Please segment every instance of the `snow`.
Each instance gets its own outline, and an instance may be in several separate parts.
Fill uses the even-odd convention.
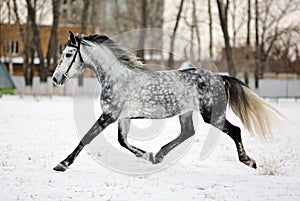
[[[79,141],[73,114],[73,99],[69,97],[55,97],[51,98],[26,96],[22,99],[17,96],[3,96],[0,100],[0,194],[1,200],[121,200],[264,200],[278,200],[293,201],[300,200],[300,132],[300,102],[293,99],[281,99],[277,102],[269,101],[287,117],[282,123],[274,135],[274,139],[269,142],[264,142],[247,134],[242,135],[245,148],[248,154],[258,162],[258,170],[251,169],[238,161],[233,141],[227,136],[221,133],[216,145],[209,156],[203,160],[199,157],[209,126],[200,121],[195,137],[186,141],[182,147],[190,144],[190,149],[170,167],[151,174],[125,174],[114,171],[100,164],[86,150],[82,151],[71,167],[65,172],[56,172],[51,169],[72,151]],[[103,134],[115,148],[122,150],[117,141],[116,125],[112,125]],[[156,151],[164,142],[151,144],[151,139],[148,143],[134,144],[139,147]],[[142,164],[150,168],[154,166],[128,153],[129,159],[134,164]],[[167,125],[175,131],[179,129],[177,117],[168,120]],[[231,121],[240,126],[240,122],[230,111],[228,117]],[[161,140],[167,142],[172,138],[172,132],[166,132]],[[102,150],[103,158],[111,155]],[[132,143],[138,143],[133,138]],[[114,156],[109,160],[114,161]],[[145,125],[150,124],[146,120]],[[173,153],[177,153],[176,148]]]
[[[24,62],[24,58],[22,57],[13,57],[12,59],[12,63],[17,64],[23,64]],[[39,59],[40,58],[34,58],[34,63],[35,65],[40,64]],[[7,61],[10,59],[7,57],[0,57],[0,60],[3,61]]]

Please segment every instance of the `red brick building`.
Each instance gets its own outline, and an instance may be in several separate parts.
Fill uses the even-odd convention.
[[[21,40],[18,30],[16,25],[0,24],[0,57],[3,63],[9,63],[9,46],[10,44],[12,53],[11,56],[13,64],[13,70],[14,68],[13,75],[23,76],[23,60]],[[57,30],[58,46],[57,53],[58,57],[63,50],[68,39],[68,32],[71,31],[75,33],[80,32],[80,26],[59,26]],[[41,44],[44,57],[46,57],[48,45],[48,43],[50,36],[51,26],[41,25],[39,27]],[[38,77],[38,68],[39,60],[35,58],[35,71],[34,75]],[[22,25],[24,31],[26,34],[26,25]],[[87,33],[90,33],[89,29]]]

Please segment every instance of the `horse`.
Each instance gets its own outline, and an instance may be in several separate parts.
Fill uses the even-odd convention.
[[[193,112],[199,112],[206,123],[210,124],[229,136],[235,143],[238,155],[239,161],[252,168],[257,168],[256,161],[247,155],[242,142],[241,129],[229,122],[225,117],[228,104],[249,132],[264,139],[270,137],[272,129],[271,120],[280,114],[274,107],[254,93],[248,86],[238,79],[230,76],[217,74],[203,68],[191,68],[163,71],[151,71],[133,53],[119,45],[107,36],[96,34],[78,36],[69,31],[68,41],[52,77],[53,83],[58,86],[63,86],[70,79],[81,73],[84,68],[89,68],[94,74],[101,85],[100,103],[103,112],[86,134],[82,138],[73,152],[52,169],[59,171],[65,171],[74,161],[83,148],[88,144],[110,124],[118,122],[118,141],[120,145],[139,157],[148,161],[153,164],[160,163],[169,152],[181,143],[195,134],[192,116]],[[156,154],[145,151],[128,143],[127,138],[131,119],[145,118],[150,119],[161,119],[170,117],[178,115],[181,128],[181,132],[178,137],[162,147]]]

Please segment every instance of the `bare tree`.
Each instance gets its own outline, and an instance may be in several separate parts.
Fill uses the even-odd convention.
[[[199,27],[198,20],[196,12],[196,4],[195,0],[192,0],[193,10],[192,15],[194,28],[196,32],[197,42],[198,47],[197,50],[198,48],[197,54],[198,52],[197,58],[198,56],[197,61],[200,61],[201,57],[201,41]]]
[[[84,5],[82,9],[81,24],[81,34],[86,34],[86,32],[88,21],[89,10],[90,4],[90,0],[84,0]],[[83,85],[83,74],[80,74],[78,77],[78,86],[82,87]]]
[[[147,9],[148,15],[148,19],[147,26],[153,28],[162,28],[164,20],[164,14],[163,16],[164,10],[164,0],[155,1],[151,0],[148,0],[148,11]],[[147,37],[147,41],[149,41],[154,49],[150,49],[149,52],[151,60],[153,59],[153,55],[154,53],[158,55],[160,55],[160,62],[163,67],[164,65],[164,56],[162,51],[163,47],[163,39],[160,34],[157,33]]]
[[[175,38],[179,23],[181,17],[182,7],[183,9],[184,0],[181,0],[177,15],[175,24],[171,38],[170,45],[169,57],[168,64],[169,68],[173,69],[174,67],[174,57],[173,53],[174,49]]]
[[[229,4],[229,0],[226,0],[226,4],[222,3],[224,2],[220,0],[216,0],[217,2],[219,14],[220,24],[222,29],[224,40],[225,45],[225,49],[227,64],[230,76],[236,76],[236,71],[233,59],[231,46],[230,44],[230,40],[228,32],[228,16]]]
[[[246,49],[246,58],[245,56],[246,62],[244,70],[244,80],[247,85],[249,84],[249,72],[248,74],[250,64],[251,46],[250,36],[251,36],[251,4],[251,0],[248,0],[247,13],[247,32]]]
[[[295,47],[297,47],[298,40],[293,40],[295,37],[294,33],[288,32],[285,37],[280,37],[280,39],[275,42],[272,49],[273,49],[270,54],[269,57],[269,61],[268,63],[272,65],[274,63],[276,66],[276,63],[283,63],[286,68],[291,68],[289,69],[296,73],[297,73],[297,70],[292,66],[292,62],[291,62],[293,54],[292,53]],[[298,54],[296,51],[296,55]]]
[[[190,39],[189,51],[189,55],[187,52],[188,45],[187,44],[184,48],[184,53],[185,57],[183,57],[187,60],[194,60],[194,41],[195,25],[194,16],[193,16],[195,11],[194,4],[192,6],[192,10],[191,14],[189,11],[191,10],[187,5],[185,8],[183,16],[184,21],[186,26],[189,28],[190,32]],[[193,19],[190,19],[191,18]]]
[[[232,38],[232,47],[234,48],[236,47],[237,37],[238,32],[239,32],[245,23],[244,6],[243,4],[244,0],[241,1],[237,0],[232,0],[232,5],[230,11],[232,26],[233,35]]]
[[[189,7],[186,7],[185,12],[183,16],[184,21],[186,25],[190,28],[190,31],[191,35],[189,57],[186,51],[187,46],[184,49],[185,54],[185,58],[190,60],[191,61],[196,62],[200,60],[201,56],[201,41],[200,37],[199,24],[197,16],[196,8],[196,4],[195,0],[192,0],[192,5],[191,14],[187,11],[191,11]],[[196,33],[197,47],[197,56],[195,59],[194,50],[194,45],[195,35]]]
[[[283,37],[288,37],[288,34],[293,33],[299,33],[299,25],[292,22],[287,23],[286,18],[295,12],[299,12],[300,8],[300,0],[286,0],[279,3],[273,0],[269,0],[261,1],[259,5],[258,0],[257,0],[255,1],[256,15],[255,19],[256,23],[256,38],[256,58],[255,79],[255,87],[258,88],[259,86],[258,78],[263,78],[264,71],[270,55],[273,50],[274,44]],[[259,28],[261,30],[259,34],[258,32]],[[286,22],[283,27],[282,23]]]
[[[53,63],[55,64],[57,60],[57,49],[58,43],[57,34],[57,30],[59,19],[59,10],[60,0],[52,0],[52,7],[53,19],[53,23],[51,28],[50,37],[48,44],[48,48],[46,57],[47,61],[46,69],[50,69],[51,62],[51,58],[53,59]]]
[[[41,43],[40,36],[38,27],[36,23],[36,11],[35,7],[36,3],[36,0],[34,0],[34,4],[33,5],[31,0],[26,0],[28,12],[28,14],[31,24],[31,26],[33,33],[34,42],[38,56],[40,63],[39,72],[40,70],[40,81],[43,82],[47,82],[48,70],[44,64],[43,51],[41,45]]]
[[[33,0],[35,5],[36,14],[39,14],[36,17],[36,22],[37,24],[41,24],[43,21],[48,20],[47,17],[49,12],[52,12],[50,8],[49,10],[49,0]]]
[[[48,44],[48,48],[46,57],[47,61],[46,66],[44,63],[44,58],[41,46],[39,31],[36,21],[36,9],[37,11],[36,5],[37,1],[31,2],[30,0],[26,1],[27,5],[27,13],[28,11],[27,20],[27,24],[24,31],[22,24],[21,26],[20,17],[18,11],[18,6],[16,0],[13,0],[13,8],[16,20],[16,22],[21,41],[20,44],[21,44],[22,52],[24,60],[23,64],[25,83],[27,86],[31,86],[32,84],[34,72],[34,59],[35,51],[37,50],[38,55],[40,62],[40,69],[39,67],[40,74],[40,78],[41,82],[46,82],[48,75],[48,71],[51,64],[51,60],[53,57],[54,64],[57,59],[56,50],[57,52],[57,31],[59,12],[59,8],[58,8],[60,0],[52,0],[53,10],[52,8],[53,16],[53,25],[51,29],[50,38]],[[45,6],[45,2],[43,3],[39,6],[41,7]],[[31,45],[34,44],[34,46]]]
[[[280,25],[286,16],[290,15],[294,12],[299,11],[300,5],[298,0],[286,0],[282,7],[278,5],[273,3],[274,2],[270,0],[268,1],[264,1],[262,2],[264,10],[263,9],[262,16],[260,19],[262,26],[262,32],[260,38],[261,42],[260,46],[261,50],[261,63],[262,67],[261,72],[262,76],[265,66],[266,61],[267,63],[268,57],[274,44],[281,36],[291,32],[297,32],[299,29],[298,25],[291,23],[288,25],[283,27]],[[275,8],[271,10],[272,6]]]
[[[90,4],[90,0],[83,0],[84,4],[82,11],[81,26],[81,33],[83,34],[87,33],[86,32],[88,21],[89,12]]]
[[[18,11],[18,7],[16,1],[17,0],[13,0],[13,10],[15,15],[17,28],[21,39],[21,44],[20,42],[23,52],[25,49],[25,36],[23,28],[21,24],[19,15]]]
[[[116,27],[119,33],[123,32],[122,31],[122,27],[120,21],[121,15],[119,2],[118,0],[114,0],[115,8],[115,15]]]
[[[255,73],[254,71],[255,86],[256,90],[259,86],[259,70],[260,66],[259,59],[259,20],[259,13],[258,0],[255,0]]]
[[[6,9],[2,9],[4,8],[2,1],[3,3],[3,0],[0,0],[0,49],[1,47],[0,52],[0,57],[2,57],[2,53],[1,49],[5,47],[4,46],[3,42],[4,42],[2,34],[3,34],[3,23],[2,19],[3,21],[3,16],[5,13],[4,14],[5,10]]]
[[[9,32],[8,37],[8,50],[9,66],[9,72],[12,76],[13,73],[13,69],[12,54],[12,36],[11,38],[12,33],[11,16],[11,9],[10,0],[6,0],[6,3],[8,11],[8,34]]]
[[[145,61],[145,53],[144,49],[146,34],[147,23],[147,19],[148,17],[147,12],[148,14],[147,7],[147,1],[149,0],[142,0],[141,18],[141,29],[139,35],[139,41],[138,45],[137,56],[143,61]]]
[[[210,58],[214,59],[213,58],[213,27],[212,29],[213,25],[212,15],[211,6],[211,0],[208,0],[208,9],[209,25],[209,54]]]
[[[22,25],[21,24],[17,5],[16,0],[13,0],[13,10],[15,15],[18,32],[20,36],[21,41],[20,42],[21,47],[23,56],[23,68],[25,83],[26,86],[32,86],[33,80],[34,70],[33,65],[29,64],[29,59],[31,51],[31,49],[29,46],[29,41],[33,41],[32,40],[31,34],[29,34],[30,30],[29,21],[28,19],[26,29],[27,34],[24,33],[24,30]]]

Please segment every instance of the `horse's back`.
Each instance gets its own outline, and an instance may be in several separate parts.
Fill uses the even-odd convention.
[[[188,83],[192,86],[196,86],[197,90],[197,92],[196,92],[199,106],[199,110],[211,110],[211,108],[218,108],[223,111],[225,107],[226,109],[227,101],[227,96],[224,81],[220,75],[212,72],[206,69],[200,68],[187,68],[189,69],[184,69],[180,71],[179,72],[180,76],[184,77],[187,83]]]
[[[161,118],[163,118],[181,114],[187,111],[198,110],[202,107],[214,101],[213,97],[217,88],[220,88],[220,80],[219,76],[207,70],[198,68],[188,68],[190,69],[166,71],[159,71],[149,74],[145,77],[141,78],[138,84],[134,83],[134,91],[132,89],[125,105],[127,113],[130,117]]]

